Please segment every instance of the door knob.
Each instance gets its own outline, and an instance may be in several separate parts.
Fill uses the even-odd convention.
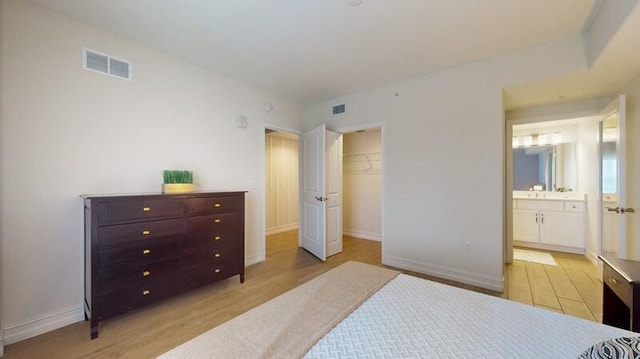
[[[633,208],[621,208],[620,211],[620,213],[634,213],[635,211],[635,209]]]
[[[620,213],[620,208],[618,207],[604,207],[608,210],[606,211]]]
[[[322,202],[327,201],[328,198],[327,197],[315,196],[314,197],[317,201],[321,201]]]

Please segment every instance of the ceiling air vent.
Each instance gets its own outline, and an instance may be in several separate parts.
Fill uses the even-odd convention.
[[[334,115],[344,113],[345,111],[345,104],[340,104],[342,105],[337,105],[333,107],[333,113]]]
[[[115,58],[111,56],[87,49],[83,49],[83,67],[86,69],[96,71],[105,74],[124,79],[131,80],[131,62]]]

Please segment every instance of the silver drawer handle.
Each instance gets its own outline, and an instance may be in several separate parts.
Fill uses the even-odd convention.
[[[609,278],[608,281],[612,284],[617,285],[621,283],[616,279],[614,278]]]

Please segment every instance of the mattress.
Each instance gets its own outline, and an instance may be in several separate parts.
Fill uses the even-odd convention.
[[[611,338],[639,336],[635,333],[558,313],[406,275],[399,275],[374,294],[359,307],[323,337],[306,353],[305,358],[417,358],[432,357],[455,358],[576,358],[594,344]]]

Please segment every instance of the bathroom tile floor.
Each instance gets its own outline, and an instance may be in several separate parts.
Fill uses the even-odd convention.
[[[505,266],[506,287],[502,297],[526,304],[594,321],[601,322],[602,318],[602,284],[599,278],[596,266],[583,255],[537,250],[548,253],[556,260],[557,266],[547,265],[517,260]]]

